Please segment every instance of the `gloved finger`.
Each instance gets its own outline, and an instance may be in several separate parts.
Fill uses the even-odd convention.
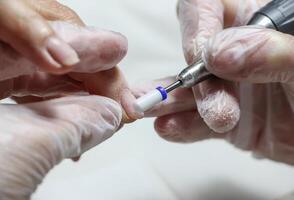
[[[0,24],[1,28],[0,35],[0,39],[13,47],[13,48],[40,67],[44,70],[56,73],[61,72],[64,68],[69,67],[79,62],[79,57],[73,48],[56,35],[49,25],[46,20],[35,11],[24,1],[14,0],[8,1],[0,1]]]
[[[294,62],[292,57],[294,52],[293,53],[292,44],[294,40],[293,36],[285,34],[275,31],[253,26],[248,27],[243,27],[225,30],[217,35],[208,42],[203,54],[203,58],[209,70],[216,75],[225,79],[236,81],[244,81],[252,83],[283,83],[285,90],[290,102],[292,103],[294,99],[293,70]]]
[[[73,47],[79,55],[80,59],[80,63],[63,71],[66,72],[71,71],[87,73],[91,73],[108,69],[114,66],[125,56],[127,49],[127,42],[126,38],[119,34],[113,32],[100,30],[93,28],[86,28],[64,22],[52,22],[50,25],[57,35]],[[37,70],[37,67],[9,46],[3,43],[0,43],[0,58],[1,66],[0,81],[5,80],[23,75],[29,75],[33,73]]]
[[[216,78],[205,81],[192,89],[193,90],[195,97],[198,111],[200,115],[209,128],[218,133],[225,133],[230,131],[235,128],[238,123],[240,119],[240,108],[237,90],[238,86],[233,83]]]
[[[128,43],[126,38],[122,35],[118,33],[111,31],[103,30],[98,28],[92,27],[83,27],[73,24],[65,22],[60,21],[51,22],[52,27],[56,34],[75,49],[78,54],[80,58],[80,62],[69,70],[72,72],[89,73],[93,73],[101,71],[107,70],[115,66],[123,59],[127,52],[128,47]]]
[[[292,44],[294,41],[294,37],[286,34],[271,30],[252,26],[247,27],[234,28],[223,31],[210,40],[207,44],[203,54],[203,58],[209,71],[210,71],[217,76],[228,80],[239,81],[245,81],[253,83],[267,83],[271,82],[289,83],[293,82],[293,68],[294,64],[293,55],[294,54]]]
[[[222,138],[225,136],[221,134],[216,134],[211,131],[203,121],[199,114],[198,114],[196,110],[190,110],[192,111],[181,112],[174,114],[164,116],[157,118],[154,125],[157,132],[161,137],[169,141],[176,142],[186,143],[198,141],[211,138]]]
[[[121,118],[121,111],[119,105],[113,101],[104,97],[94,96],[86,97],[68,97],[44,102],[25,105],[20,105],[0,106],[2,117],[0,123],[3,124],[0,149],[1,170],[0,175],[0,195],[2,199],[28,200],[49,170],[59,163],[65,158],[75,157],[105,140],[111,136],[116,131],[119,126]]]
[[[178,15],[180,23],[182,34],[182,42],[186,61],[190,64],[200,58],[201,54],[201,50],[203,45],[206,41],[210,37],[223,29],[223,20],[224,8],[222,2],[219,0],[208,0],[204,1],[198,0],[178,0]]]
[[[224,17],[224,6],[222,2],[212,0],[206,1],[188,0],[179,1],[179,19],[180,19],[183,37],[183,44],[185,56],[188,64],[200,59],[203,46],[208,39],[223,29]],[[238,104],[231,100],[236,98],[231,89],[226,87],[227,84],[220,80],[217,81],[206,81],[193,88],[194,93],[198,108],[200,114],[210,128],[217,132],[227,132],[237,124],[239,116]],[[234,115],[231,115],[232,118],[229,126],[219,126],[219,121],[221,121],[225,111],[230,111],[234,109]],[[232,105],[226,105],[219,101],[230,100],[230,102],[234,102]],[[212,100],[219,106],[215,107],[210,106],[208,109],[207,105],[210,105]],[[210,118],[214,114],[216,118]],[[229,117],[229,114],[225,115]],[[203,107],[206,107],[204,110]]]
[[[129,87],[127,82],[124,77],[121,71],[117,67],[109,70],[104,71],[97,73],[92,74],[72,73],[70,76],[74,79],[80,81],[84,86],[85,90],[91,94],[102,95],[110,98],[118,102],[122,106],[123,112],[123,122],[126,123],[131,122],[135,120],[143,117],[143,113],[138,112],[133,106],[136,100],[135,97]]]

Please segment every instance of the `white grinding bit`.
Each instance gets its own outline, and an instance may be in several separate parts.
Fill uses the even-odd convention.
[[[165,100],[167,98],[167,94],[166,90],[162,87],[157,87],[156,89],[151,91],[145,95],[137,99],[134,105],[134,108],[139,112],[144,112],[150,109],[160,102]]]

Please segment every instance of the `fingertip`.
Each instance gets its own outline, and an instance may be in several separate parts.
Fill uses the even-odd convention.
[[[138,107],[136,103],[136,99],[135,97],[129,89],[125,89],[122,93],[121,103],[124,111],[125,111],[125,115],[127,120],[127,122],[131,122],[136,120],[138,119],[142,119],[144,116],[144,112]]]
[[[201,100],[197,100],[197,104],[199,113],[203,119],[210,129],[217,133],[226,133],[230,131],[235,128],[239,121],[240,117],[240,110],[239,105],[236,99],[231,95],[229,95],[225,90],[221,90],[211,94],[208,94],[205,98]]]
[[[128,43],[126,37],[118,33],[111,32],[111,33],[108,38],[106,38],[103,44],[103,49],[105,50],[100,52],[100,57],[103,62],[104,60],[104,63],[108,63],[111,65],[115,65],[121,61],[125,56],[127,53],[128,47]]]
[[[99,62],[102,67],[103,65],[103,70],[106,70],[111,68],[116,65],[124,58],[127,53],[128,49],[128,41],[126,37],[121,34],[120,33],[111,31],[103,30],[93,27],[87,27],[87,30],[96,33],[91,36],[90,35],[88,36],[93,38],[89,39],[90,42],[91,40],[91,45],[90,49],[94,50],[95,51],[96,59],[99,58]]]
[[[175,142],[183,142],[180,133],[178,133],[177,128],[178,128],[177,125],[173,119],[174,118],[170,118],[170,116],[164,116],[156,119],[154,123],[154,128],[160,137],[168,141]]]

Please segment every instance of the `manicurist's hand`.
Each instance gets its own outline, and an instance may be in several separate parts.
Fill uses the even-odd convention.
[[[178,142],[192,142],[212,138],[221,138],[227,140],[239,148],[252,151],[256,155],[294,165],[294,160],[292,156],[294,151],[293,122],[294,97],[293,80],[294,53],[293,48],[294,37],[283,33],[254,26],[234,28],[246,24],[252,15],[260,6],[264,5],[267,1],[235,1],[179,0],[178,13],[182,29],[184,51],[188,64],[200,58],[204,60],[208,70],[222,79],[213,79],[206,81],[191,89],[179,89],[171,94],[170,98],[147,113],[146,116],[156,116],[155,128],[162,137],[168,140]],[[166,85],[174,81],[174,76],[165,79],[155,81],[144,86],[134,88],[135,93],[139,96],[158,85]],[[224,31],[224,27],[231,27]]]

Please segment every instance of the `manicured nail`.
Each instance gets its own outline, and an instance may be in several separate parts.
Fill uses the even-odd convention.
[[[132,93],[128,90],[126,90],[122,96],[122,104],[129,118],[136,119],[140,119],[144,117],[144,113],[135,109],[134,105],[136,101],[136,99]]]
[[[52,57],[63,66],[72,66],[78,63],[79,63],[80,60],[77,53],[76,52],[71,46],[57,37],[55,36],[51,36],[47,41],[47,48]]]

